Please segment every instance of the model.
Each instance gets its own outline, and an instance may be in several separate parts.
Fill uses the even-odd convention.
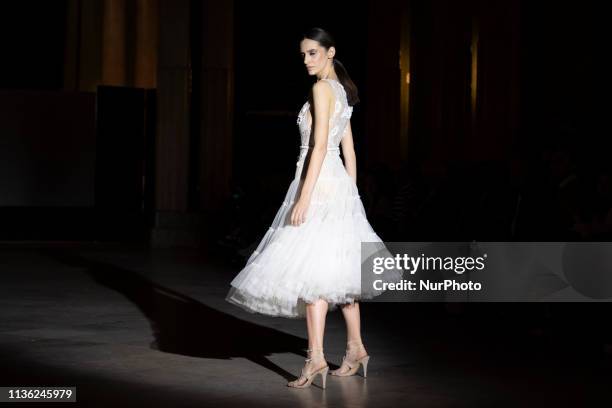
[[[359,300],[381,294],[362,288],[361,273],[361,242],[382,242],[369,223],[356,184],[356,159],[350,120],[354,105],[359,101],[357,89],[344,67],[337,59],[335,43],[329,33],[319,28],[313,28],[304,34],[300,44],[301,54],[308,74],[316,77],[311,94],[300,111],[297,120],[301,138],[301,145],[294,179],[289,186],[286,196],[270,227],[240,273],[233,279],[227,300],[249,311],[275,316],[306,318],[308,337],[308,356],[299,378],[286,384],[292,387],[306,388],[319,373],[324,389],[328,368],[323,352],[323,342],[326,313],[337,306],[341,308],[347,326],[347,349],[340,368],[329,373],[338,376],[354,375],[362,365],[365,378],[369,357],[361,339]],[[394,275],[391,280],[402,278]],[[344,162],[340,157],[340,145]]]

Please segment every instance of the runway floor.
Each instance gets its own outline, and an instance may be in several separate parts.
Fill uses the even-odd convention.
[[[564,324],[562,310],[541,305],[480,304],[362,303],[363,340],[371,357],[367,380],[360,375],[347,378],[328,377],[327,388],[290,389],[285,384],[299,374],[307,347],[305,320],[266,317],[248,313],[224,301],[230,281],[240,268],[194,250],[154,250],[115,247],[95,248],[10,248],[0,248],[0,342],[1,386],[77,386],[77,406],[109,407],[114,405],[180,407],[287,407],[325,407],[568,406],[610,406],[612,402],[611,383],[612,354],[593,328],[610,320],[598,322],[596,316],[587,321],[571,313]],[[331,369],[341,362],[345,344],[344,324],[340,311],[329,313],[324,347]]]

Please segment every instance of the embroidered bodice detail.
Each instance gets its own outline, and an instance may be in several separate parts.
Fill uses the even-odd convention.
[[[341,140],[347,128],[352,115],[353,107],[349,106],[344,88],[341,83],[333,79],[322,79],[331,85],[335,96],[334,109],[329,121],[328,150],[333,150],[338,149]],[[299,113],[297,119],[297,123],[299,128],[301,140],[301,146],[314,146],[314,136],[311,142],[312,126],[312,116],[310,112],[311,106],[310,102],[306,101]]]

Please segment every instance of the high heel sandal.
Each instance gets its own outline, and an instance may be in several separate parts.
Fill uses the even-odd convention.
[[[308,357],[305,361],[306,363],[302,369],[300,377],[295,380],[288,382],[287,386],[295,388],[305,388],[310,386],[314,379],[317,375],[321,375],[322,384],[322,388],[325,389],[326,387],[326,380],[329,368],[323,356],[323,349],[307,349]],[[325,364],[324,366],[317,369],[309,373],[306,369],[308,365],[314,358],[321,358]]]
[[[367,377],[367,367],[370,357],[367,353],[360,357],[356,358],[351,355],[352,344],[357,349],[361,346],[363,349],[363,344],[358,341],[350,341],[347,343],[348,347],[342,361],[340,368],[331,371],[330,374],[336,376],[351,376],[357,373],[360,365],[363,367],[363,378]],[[345,369],[348,368],[348,371]]]

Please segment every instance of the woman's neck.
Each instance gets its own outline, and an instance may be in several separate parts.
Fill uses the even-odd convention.
[[[330,67],[328,71],[324,73],[321,73],[321,77],[317,75],[319,81],[320,80],[325,79],[329,79],[338,80],[334,69],[332,68],[334,67]]]

